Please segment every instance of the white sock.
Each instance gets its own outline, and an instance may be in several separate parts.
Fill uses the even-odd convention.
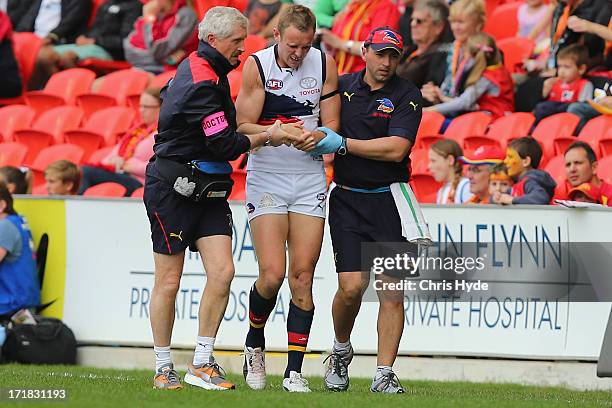
[[[377,375],[379,372],[388,371],[392,371],[392,367],[390,366],[383,365],[379,365],[378,367],[377,365]]]
[[[335,337],[334,340],[333,351],[339,354],[348,354],[352,348],[351,345],[350,339],[346,342],[339,342]]]
[[[197,367],[201,365],[210,363],[214,346],[215,338],[213,337],[197,336],[195,352],[193,360],[193,365]]]
[[[170,355],[170,346],[160,347],[154,345],[155,361],[156,371],[160,371],[161,367],[168,364],[173,364]]]

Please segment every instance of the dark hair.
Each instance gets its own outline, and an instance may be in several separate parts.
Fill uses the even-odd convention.
[[[564,157],[570,150],[576,149],[580,149],[581,148],[585,150],[589,161],[589,163],[594,164],[592,163],[597,162],[597,158],[595,153],[591,146],[587,143],[583,141],[578,141],[571,143],[567,148],[564,153]]]
[[[542,149],[539,143],[533,137],[527,136],[512,140],[514,141],[510,142],[509,147],[515,150],[523,160],[528,157],[531,159],[531,168],[537,169],[540,163],[542,156]]]
[[[287,27],[293,26],[301,32],[307,32],[311,30],[316,31],[316,18],[313,12],[307,7],[300,5],[292,5],[280,13],[280,14],[277,26],[279,32],[282,35]]]
[[[503,174],[507,175],[508,174],[508,170],[506,165],[502,162],[503,163],[498,163],[493,166],[491,166],[489,170],[489,174]]]
[[[557,56],[557,60],[562,59],[572,59],[576,64],[579,67],[588,63],[589,57],[588,49],[584,46],[580,44],[572,44],[563,48],[558,52]]]
[[[5,201],[6,203],[6,208],[4,212],[11,215],[15,215],[17,214],[13,207],[13,198],[11,194],[8,189],[7,185],[3,182],[0,182],[0,201]]]
[[[11,166],[5,166],[0,168],[0,176],[4,177],[4,181],[7,185],[10,184],[15,184],[15,189],[14,194],[28,194],[28,188],[27,173],[20,170],[19,168]]]

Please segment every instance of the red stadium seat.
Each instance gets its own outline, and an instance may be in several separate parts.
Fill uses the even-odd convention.
[[[490,137],[486,135],[481,136],[469,136],[465,138],[462,146],[463,150],[474,150],[481,146],[493,146],[498,148],[502,148],[502,147],[499,141]]]
[[[26,129],[30,127],[35,113],[30,107],[23,105],[12,105],[0,108],[0,140],[6,141],[6,142],[14,140],[14,131]]]
[[[557,113],[559,114],[552,115],[541,120],[533,131],[532,136],[541,144],[543,152],[543,158],[552,158],[554,155],[554,142],[555,138],[569,137],[573,134],[580,119],[576,115],[569,113]]]
[[[130,197],[135,198],[143,198],[144,194],[144,187],[140,187],[133,191]]]
[[[517,36],[518,28],[518,9],[522,3],[518,1],[498,6],[494,9],[490,16],[487,16],[486,23],[483,31],[489,34],[498,41],[505,38]]]
[[[98,164],[99,163],[112,151],[113,147],[114,146],[109,146],[98,149],[92,153],[91,154],[87,160],[86,163],[94,164]]]
[[[544,168],[545,171],[550,174],[557,184],[554,191],[553,199],[567,199],[566,176],[564,156],[563,154],[559,154],[552,158],[548,162]]]
[[[588,121],[579,133],[578,138],[580,140],[588,143],[594,150],[598,157],[602,156],[600,149],[600,141],[604,136],[608,137],[606,133],[612,128],[612,116],[606,115],[600,115]]]
[[[612,156],[612,126],[608,131],[606,135],[600,139],[599,145],[601,153],[601,157],[607,157]]]
[[[598,165],[598,169],[597,173],[599,178],[607,182],[608,183],[612,184],[612,156],[608,156],[599,160]]]
[[[245,189],[246,185],[246,177],[247,173],[246,170],[235,169],[231,176],[234,183],[232,191],[230,195],[229,200],[246,200],[246,193]]]
[[[90,70],[79,68],[73,68],[56,73],[48,81],[43,91],[30,91],[25,94],[26,103],[34,109],[39,114],[51,108],[63,105],[74,105],[76,96],[89,92],[92,84],[95,78],[95,74]]]
[[[248,2],[247,0],[194,0],[193,3],[199,20],[201,20],[207,11],[211,8],[215,6],[222,6],[233,7],[243,12],[245,11],[247,6]]]
[[[127,105],[127,96],[139,94],[145,89],[149,82],[150,74],[143,71],[132,69],[128,69],[111,73],[103,77],[100,85],[96,92],[81,95],[77,97],[77,104],[83,108],[85,114],[85,118],[89,118],[95,111],[106,108],[118,105]]]
[[[491,124],[487,133],[486,134],[489,138],[498,140],[502,148],[505,148],[510,141],[516,138],[528,135],[532,126],[535,121],[535,117],[532,113],[516,112],[497,119]]]
[[[417,144],[418,148],[424,149],[428,150],[432,145],[441,140],[446,139],[441,135],[430,135],[428,136],[424,136],[420,138],[420,142]]]
[[[437,112],[431,111],[426,111],[422,113],[422,118],[418,129],[416,138],[415,147],[421,147],[426,148],[429,146],[423,146],[421,143],[421,139],[425,136],[430,136],[439,135],[440,130],[445,119],[443,115]]]
[[[44,170],[52,163],[59,160],[68,160],[79,165],[84,157],[84,151],[78,146],[70,144],[58,144],[46,148],[40,151],[30,167],[34,174],[34,186],[41,185],[44,181]]]
[[[497,41],[498,48],[502,51],[504,58],[504,66],[511,72],[518,72],[522,66],[524,60],[528,58],[533,52],[535,45],[534,41],[530,39],[521,37],[511,37],[509,38],[505,38]]]
[[[122,185],[117,183],[111,182],[106,182],[90,187],[83,192],[83,196],[92,197],[124,197],[126,193],[126,188]]]
[[[156,88],[163,88],[168,82],[171,79],[176,75],[176,70],[171,70],[158,75],[152,79],[150,84],[149,86]]]
[[[34,69],[37,57],[43,41],[40,37],[33,33],[27,32],[15,32],[13,35],[13,47],[16,59],[19,66],[23,89],[25,91]],[[23,97],[16,97],[18,98],[0,99],[0,105],[19,104],[24,102]]]
[[[490,122],[493,120],[490,114],[483,112],[471,112],[459,116],[453,119],[447,128],[444,133],[444,137],[455,140],[459,145],[463,145],[464,138],[471,136],[479,136],[484,135]]]
[[[74,130],[66,131],[64,134],[67,142],[80,146],[85,152],[85,157],[88,157],[97,149],[104,146],[111,146],[115,144],[118,137],[124,134],[131,126],[134,116],[134,112],[128,108],[122,107],[112,107],[95,112],[87,121],[83,128]]]
[[[61,143],[65,140],[63,134],[66,129],[75,128],[79,126],[83,115],[80,108],[68,106],[61,106],[45,112],[38,118],[30,129],[16,131],[14,134],[15,140],[28,146],[29,150],[25,162],[27,164],[31,163],[38,154],[43,148],[55,143]]]
[[[432,175],[425,174],[412,174],[411,177],[410,184],[416,196],[418,201],[422,203],[435,203],[436,199],[436,194],[440,187],[441,187],[441,183],[436,182]]]
[[[413,149],[410,154],[411,165],[411,169],[413,174],[430,174],[428,167],[429,157],[429,149]]]
[[[230,91],[233,101],[236,101],[236,99],[240,90],[242,83],[242,72],[237,70],[233,70],[227,75],[230,87]]]
[[[0,167],[5,166],[9,166],[20,167],[23,163],[27,154],[28,150],[27,146],[21,143],[13,142],[6,142],[4,143],[0,143]]]
[[[267,47],[268,45],[267,40],[263,37],[259,35],[248,35],[245,40],[245,52],[239,56],[240,64],[237,70],[241,71],[247,58],[252,54]]]

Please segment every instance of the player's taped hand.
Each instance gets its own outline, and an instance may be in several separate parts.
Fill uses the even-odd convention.
[[[318,156],[324,154],[337,152],[342,145],[343,141],[343,137],[334,131],[326,127],[320,127],[316,129],[326,134],[325,138],[319,141],[313,150],[309,152],[313,156]]]

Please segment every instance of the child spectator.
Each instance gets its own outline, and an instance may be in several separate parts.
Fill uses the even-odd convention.
[[[31,190],[31,181],[30,172],[22,170],[16,167],[10,166],[0,167],[0,181],[5,183],[8,189],[11,194],[29,194]]]
[[[490,203],[489,188],[490,172],[493,167],[503,161],[505,154],[501,148],[490,146],[481,146],[474,151],[459,157],[458,161],[467,166],[467,177],[469,181],[469,187],[470,191],[473,195],[465,204],[486,204]]]
[[[424,110],[436,111],[448,117],[454,117],[462,113],[477,110],[490,112],[494,119],[514,111],[513,83],[509,72],[502,63],[502,58],[493,38],[484,33],[476,33],[468,38],[467,45],[468,54],[471,61],[467,64],[472,68],[466,71],[465,90],[456,98],[440,95],[442,103],[429,107],[424,108]]]
[[[569,200],[583,202],[593,203],[597,203],[601,204],[600,199],[601,194],[599,187],[598,187],[591,183],[583,183],[573,188],[568,192],[568,196]]]
[[[548,173],[537,169],[539,165],[542,155],[542,151],[541,147],[537,141],[531,137],[522,137],[514,140],[509,144],[504,162],[508,170],[508,174],[516,184],[512,188],[511,194],[497,192],[494,196],[494,202],[500,204],[537,204],[544,205],[549,204],[553,196],[556,183]]]
[[[436,204],[463,204],[471,198],[472,194],[470,193],[469,182],[467,178],[462,177],[462,166],[458,159],[463,153],[461,148],[458,143],[450,139],[445,139],[437,142],[432,145],[429,151],[429,162],[428,166],[431,173],[436,181],[444,183],[437,193]]]
[[[489,193],[490,197],[494,197],[496,193],[507,193],[511,191],[512,184],[512,180],[508,174],[508,170],[504,163],[499,163],[492,168],[489,175]]]
[[[46,183],[46,187],[49,195],[73,195],[77,194],[81,178],[81,173],[78,167],[73,163],[67,160],[58,160],[47,167],[44,174]]]
[[[557,59],[557,77],[550,78],[545,81],[543,86],[542,95],[546,100],[537,104],[534,112],[536,119],[536,124],[542,119],[553,114],[567,111],[570,104],[577,102],[584,102],[588,99],[592,98],[594,88],[591,82],[586,79],[582,78],[587,69],[588,51],[583,45],[573,44],[559,51]]]

